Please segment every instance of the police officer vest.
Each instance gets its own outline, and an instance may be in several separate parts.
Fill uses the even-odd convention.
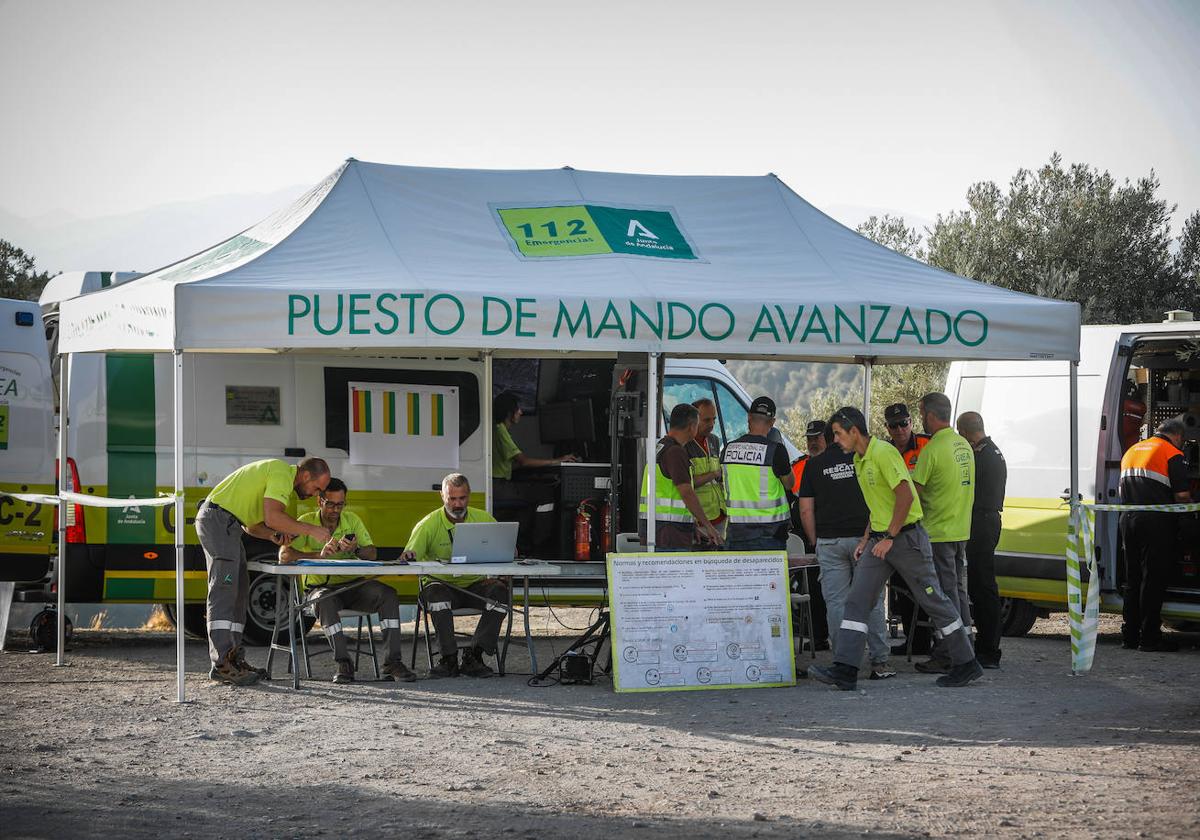
[[[683,499],[675,485],[663,472],[658,460],[664,448],[681,445],[669,436],[657,443],[655,458],[655,493],[656,497],[655,516],[657,522],[672,522],[685,525],[694,525],[694,519],[684,503]],[[647,520],[649,486],[649,464],[644,468],[639,508],[639,519]]]
[[[728,519],[731,525],[752,525],[775,526],[790,519],[784,484],[773,472],[775,449],[779,444],[771,441],[763,442],[748,440],[745,436],[728,444],[722,457],[722,467],[725,479]]]
[[[703,510],[710,522],[719,519],[725,507],[725,493],[721,481],[712,481],[694,488]],[[710,435],[708,442],[709,446],[707,454],[694,441],[688,448],[693,455],[690,459],[690,467],[692,476],[713,472],[721,468],[720,458],[715,452],[718,442],[715,436]]]

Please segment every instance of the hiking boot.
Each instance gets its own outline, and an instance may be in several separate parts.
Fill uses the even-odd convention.
[[[382,669],[383,680],[392,680],[404,682],[415,682],[417,677],[402,661],[396,660],[385,663]]]
[[[897,676],[897,672],[885,662],[883,663],[872,663],[870,671],[870,680],[883,680],[892,678]]]
[[[1155,641],[1144,641],[1138,646],[1138,650],[1144,652],[1176,652],[1180,649],[1178,642],[1167,637],[1163,637]]]
[[[249,664],[245,658],[244,649],[238,646],[233,653],[233,660],[235,664],[244,670],[252,671],[256,673],[259,679],[264,679],[268,678],[268,671],[264,668],[257,668]]]
[[[259,675],[255,670],[241,667],[237,662],[233,660],[231,655],[222,658],[219,662],[212,665],[209,675],[211,680],[237,686],[247,686],[256,683],[259,679]]]
[[[924,662],[917,662],[914,667],[918,672],[930,674],[946,674],[951,672],[952,668],[950,662],[932,657]]]
[[[940,687],[963,687],[983,675],[983,669],[975,659],[971,659],[968,663],[951,667],[946,675],[939,677],[935,683]]]
[[[348,684],[355,682],[355,670],[352,661],[348,659],[340,659],[336,661],[336,671],[332,681],[336,684]]]
[[[460,673],[467,677],[486,678],[495,676],[495,671],[482,660],[482,650],[472,647],[463,651]]]
[[[851,691],[856,689],[858,668],[836,662],[829,666],[811,665],[808,669],[809,676],[818,681],[835,687],[840,690]]]
[[[456,655],[442,656],[437,663],[430,668],[428,678],[433,679],[457,677],[459,674],[458,660]]]

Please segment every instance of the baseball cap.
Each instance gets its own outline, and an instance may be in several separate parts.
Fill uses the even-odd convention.
[[[773,400],[766,396],[760,396],[753,400],[749,409],[749,413],[771,418],[776,417],[776,406]]]
[[[884,410],[884,418],[886,423],[890,423],[910,418],[909,408],[904,403],[897,403],[887,406]]]
[[[814,437],[823,435],[826,428],[826,423],[821,420],[812,420],[807,424],[805,432],[806,437]]]

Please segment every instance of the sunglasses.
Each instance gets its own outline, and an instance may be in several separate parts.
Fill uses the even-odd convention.
[[[888,429],[895,429],[908,427],[910,424],[910,418],[905,418],[905,419],[893,422],[889,422],[886,424]]]

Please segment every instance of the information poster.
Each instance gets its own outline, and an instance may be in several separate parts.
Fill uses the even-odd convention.
[[[614,685],[617,692],[772,687],[795,685],[795,674],[786,552],[635,553],[609,555],[607,564],[612,630]]]

